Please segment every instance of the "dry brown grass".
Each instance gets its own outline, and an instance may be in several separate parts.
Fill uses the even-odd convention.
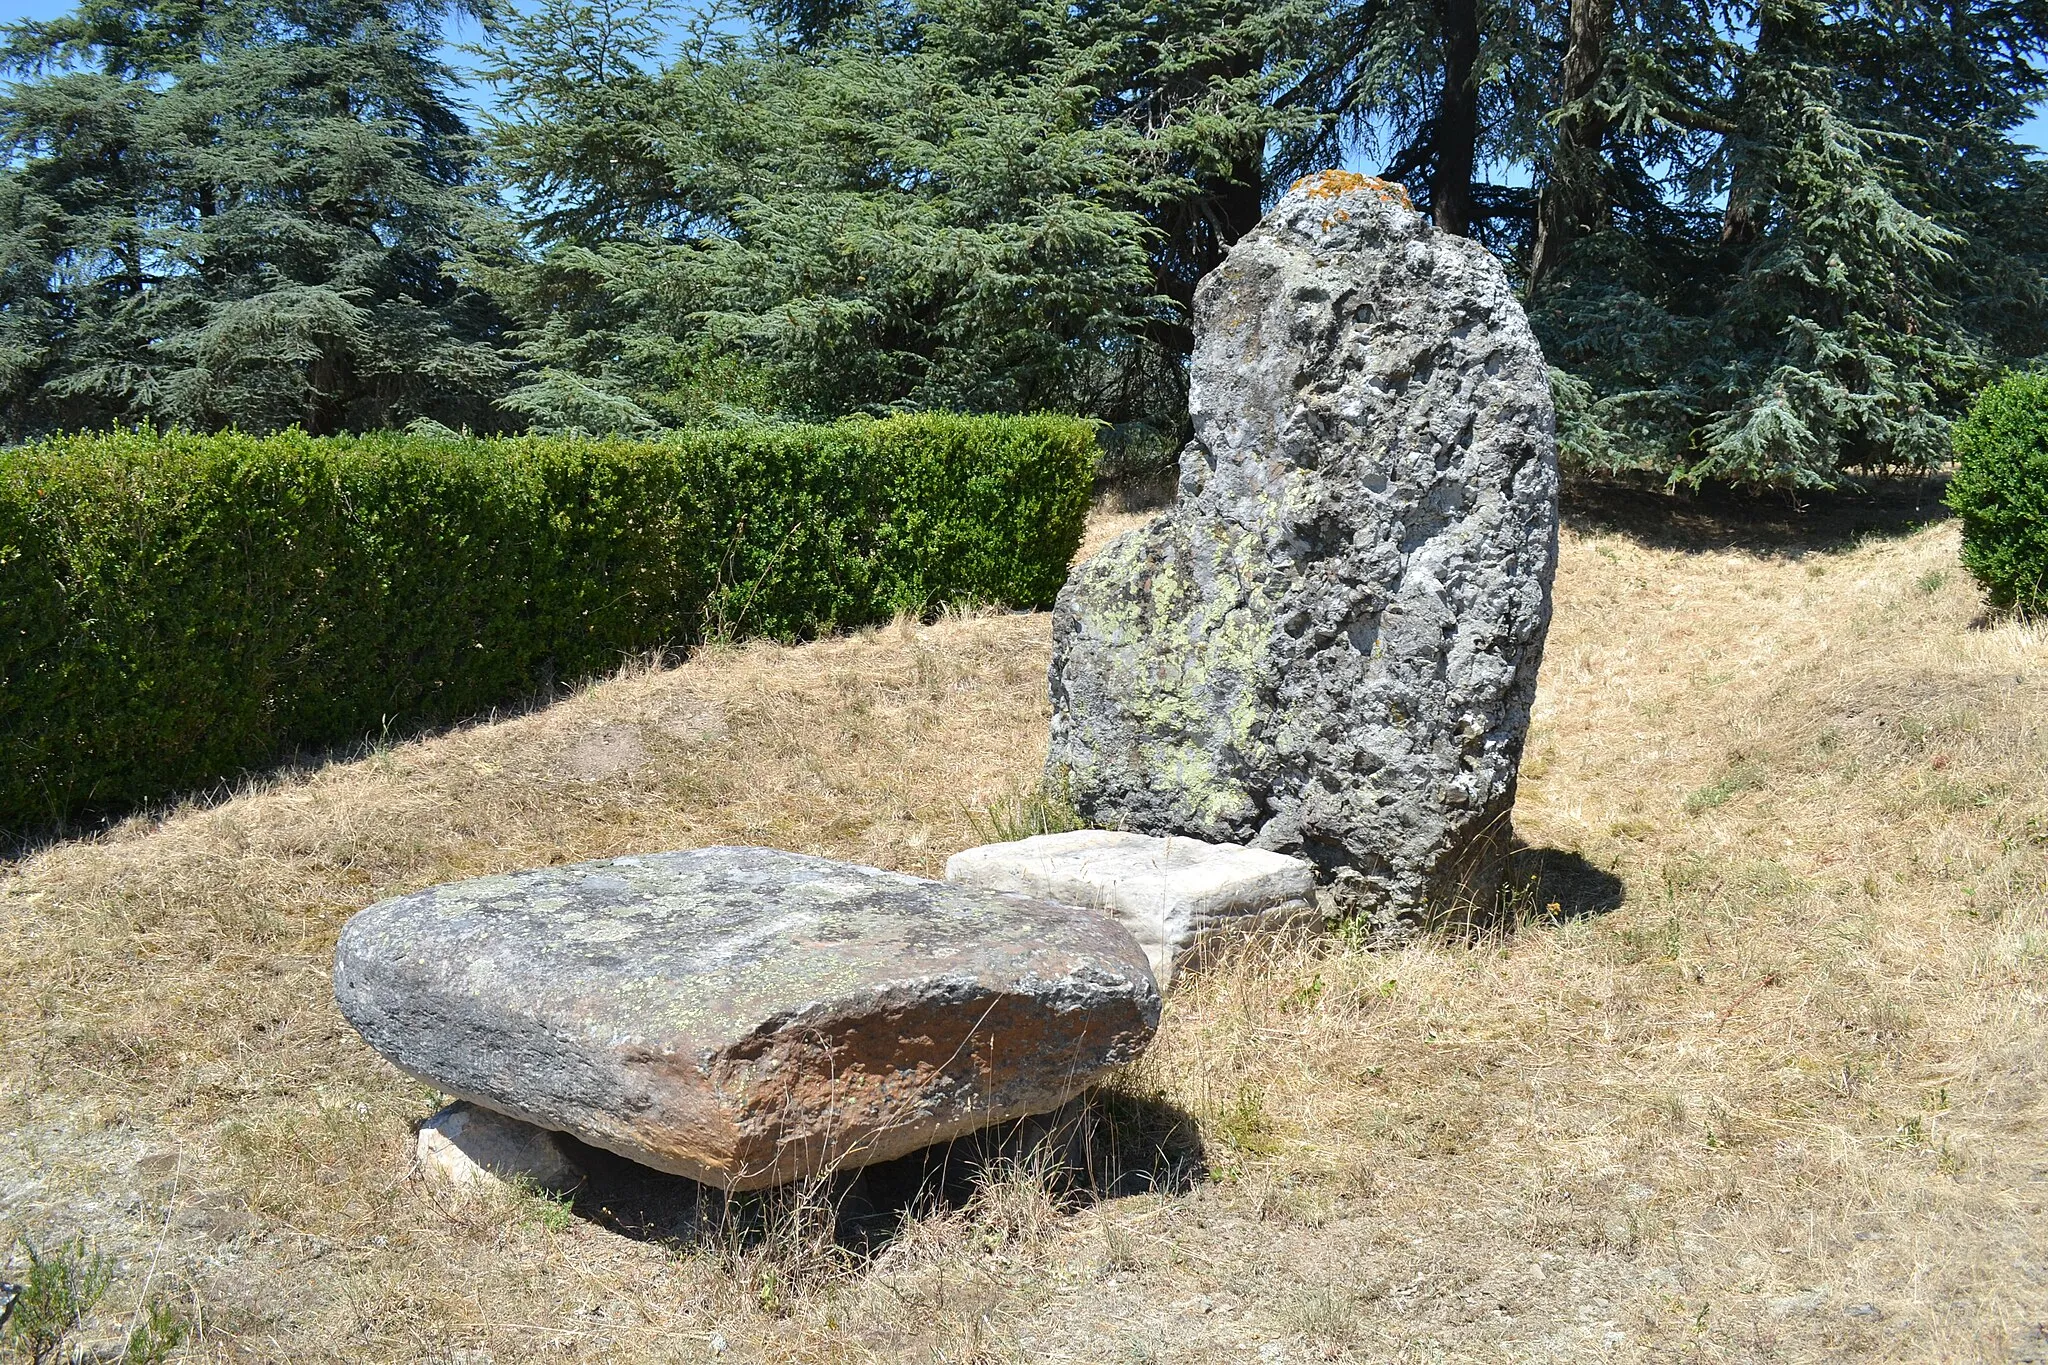
[[[1539,893],[1516,932],[1376,954],[1329,942],[1255,952],[1177,987],[1157,1045],[1126,1090],[1156,1093],[1199,1119],[1211,1176],[1188,1191],[1058,1206],[1029,1168],[1004,1167],[966,1207],[932,1210],[864,1262],[815,1243],[652,1245],[527,1194],[456,1200],[409,1177],[409,1128],[436,1100],[362,1048],[332,1009],[325,967],[338,924],[372,899],[454,877],[645,848],[756,841],[927,873],[977,837],[973,811],[1031,786],[1043,757],[1045,616],[969,616],[795,648],[756,646],[620,675],[541,713],[437,737],[31,855],[0,882],[1,1225],[43,1239],[82,1229],[123,1262],[102,1330],[124,1329],[144,1279],[200,1313],[195,1355],[220,1359],[1154,1361],[1609,1358],[2010,1360],[2048,1356],[2048,641],[2038,629],[1984,622],[1945,526],[1835,549],[1771,553],[1664,546],[1604,528],[1570,532],[1517,823],[1524,837],[1613,870],[1628,896],[1619,911],[1577,918]]]

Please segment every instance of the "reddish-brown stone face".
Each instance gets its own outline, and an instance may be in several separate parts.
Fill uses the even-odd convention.
[[[1143,1048],[1158,1020],[1158,994],[1141,949],[1110,917],[1087,911],[764,849],[710,849],[556,868],[441,887],[369,908],[349,924],[336,951],[336,993],[346,1016],[393,1063],[448,1092],[663,1169],[738,1190],[833,1168],[887,1159],[1001,1120],[1052,1109]]]

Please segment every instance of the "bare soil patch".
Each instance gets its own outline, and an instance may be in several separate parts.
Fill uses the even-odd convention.
[[[1026,1165],[999,1166],[963,1203],[931,1208],[869,1254],[821,1244],[803,1208],[752,1210],[754,1236],[668,1240],[533,1194],[451,1197],[408,1171],[411,1128],[438,1100],[364,1048],[333,1009],[326,970],[338,925],[372,900],[456,877],[659,847],[755,842],[935,875],[990,807],[1033,788],[1045,750],[1045,615],[963,615],[804,646],[705,651],[676,669],[626,671],[542,712],[407,743],[84,840],[49,844],[0,874],[0,1228],[46,1245],[80,1232],[117,1260],[115,1284],[80,1340],[124,1337],[144,1296],[175,1301],[197,1328],[183,1355],[218,1360],[1288,1361],[1414,1359],[2029,1360],[2048,1328],[2048,635],[1986,618],[1946,526],[1750,543],[1711,534],[1641,536],[1611,512],[1570,529],[1516,824],[1562,873],[1529,891],[1512,931],[1376,954],[1335,939],[1249,955],[1177,985],[1155,1051],[1110,1101],[1193,1115],[1207,1173],[1190,1187],[1063,1204]],[[1586,901],[1602,876],[1619,880],[1620,903]]]

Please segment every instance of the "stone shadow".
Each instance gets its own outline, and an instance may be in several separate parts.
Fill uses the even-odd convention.
[[[1491,899],[1467,901],[1422,921],[1411,921],[1411,927],[1450,939],[1472,939],[1604,915],[1620,909],[1629,892],[1622,879],[1570,849],[1537,848],[1518,841],[1509,851],[1500,889]]]
[[[1058,1206],[1072,1210],[1108,1198],[1151,1192],[1183,1192],[1202,1180],[1207,1169],[1194,1116],[1161,1098],[1112,1086],[1090,1092],[1053,1114],[1013,1121],[883,1162],[760,1191],[734,1193],[646,1167],[563,1134],[555,1139],[585,1172],[585,1182],[567,1197],[574,1214],[626,1237],[683,1248],[777,1255],[800,1247],[863,1259],[879,1253],[918,1218],[969,1208],[998,1184],[1017,1179],[1037,1186]]]
[[[1607,914],[1622,908],[1628,891],[1622,879],[1574,851],[1522,845],[1509,855],[1509,875],[1496,923],[1492,927],[1510,932],[1537,925],[1562,923]]]

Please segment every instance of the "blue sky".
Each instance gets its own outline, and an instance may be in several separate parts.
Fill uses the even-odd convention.
[[[54,17],[71,11],[75,6],[75,0],[0,0],[0,20],[12,20]],[[2036,146],[2048,151],[2048,107],[2043,107],[2027,127],[2026,136]],[[475,105],[487,104],[490,99],[488,89],[474,89],[466,102]],[[449,51],[449,63],[459,70],[468,65],[468,59],[458,51]],[[451,34],[451,39],[459,43],[474,34],[458,31]]]

